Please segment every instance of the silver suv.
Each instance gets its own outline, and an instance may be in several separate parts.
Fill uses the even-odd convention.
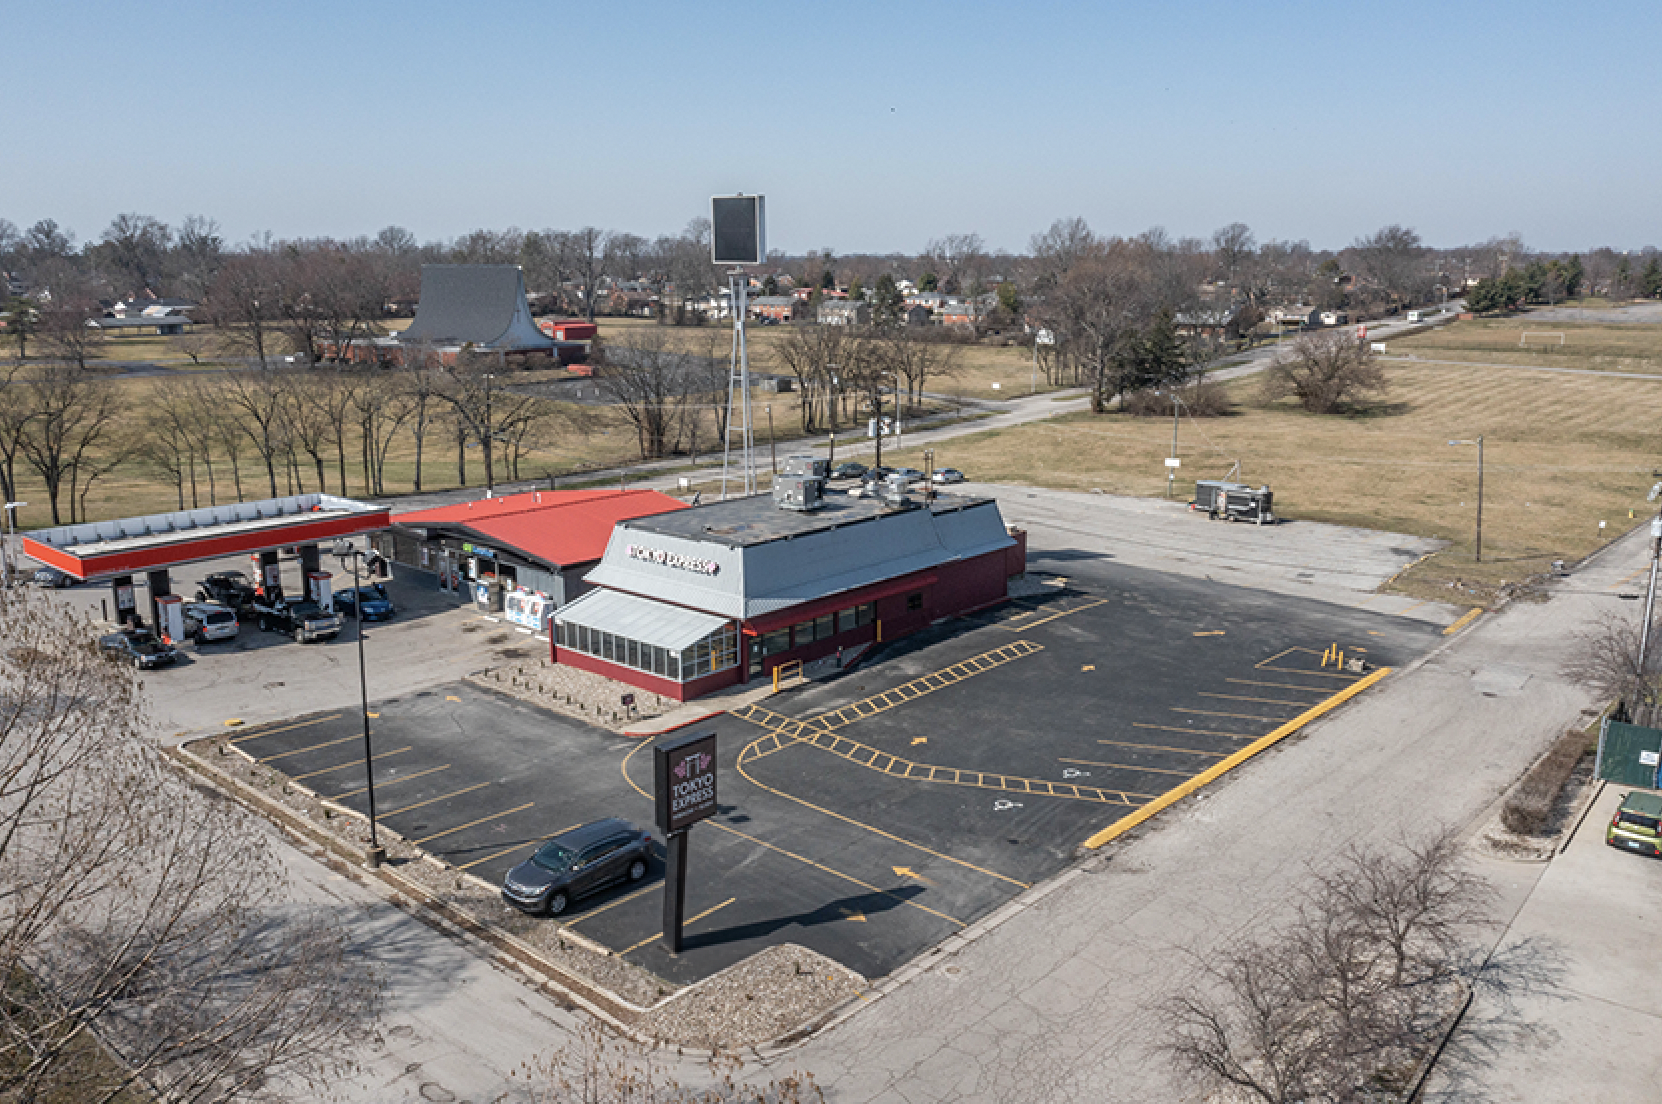
[[[217,603],[193,602],[182,605],[182,611],[185,634],[193,640],[199,647],[211,641],[219,641],[237,638],[240,626],[234,611]]]

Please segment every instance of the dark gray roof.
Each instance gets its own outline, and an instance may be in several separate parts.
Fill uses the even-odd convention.
[[[812,511],[781,510],[768,493],[699,505],[688,509],[621,522],[619,528],[745,548],[870,521],[898,512],[877,497],[855,497],[833,490],[824,497],[822,508]],[[930,508],[937,516],[993,501],[983,497],[949,494],[937,496]],[[914,491],[911,496],[916,508],[923,508],[922,491]]]
[[[415,320],[397,337],[402,344],[421,341],[444,346],[470,344],[491,350],[554,349],[555,341],[539,331],[532,320],[521,268],[515,265],[422,265],[421,293]]]

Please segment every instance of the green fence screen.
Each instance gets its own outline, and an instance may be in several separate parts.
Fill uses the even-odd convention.
[[[1625,785],[1658,788],[1658,767],[1662,757],[1662,730],[1607,720],[1601,729],[1597,761],[1597,777]]]

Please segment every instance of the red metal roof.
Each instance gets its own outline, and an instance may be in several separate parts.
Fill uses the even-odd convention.
[[[391,520],[397,525],[421,527],[445,526],[465,529],[481,538],[481,543],[505,545],[547,563],[567,566],[600,560],[617,522],[688,508],[686,503],[655,490],[535,491],[395,515]]]

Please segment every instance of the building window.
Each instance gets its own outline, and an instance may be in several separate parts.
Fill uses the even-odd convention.
[[[829,613],[815,619],[815,628],[814,635],[816,640],[828,639],[835,634],[835,615]]]
[[[917,611],[922,610],[924,605],[923,595],[920,591],[907,596],[907,611]]]
[[[557,622],[557,630],[561,646],[655,675],[684,682],[738,665],[737,631],[730,623],[704,639],[678,653],[668,651],[660,646],[619,636],[569,622]]]
[[[792,629],[793,646],[798,647],[813,642],[815,624],[812,620],[794,625]]]

